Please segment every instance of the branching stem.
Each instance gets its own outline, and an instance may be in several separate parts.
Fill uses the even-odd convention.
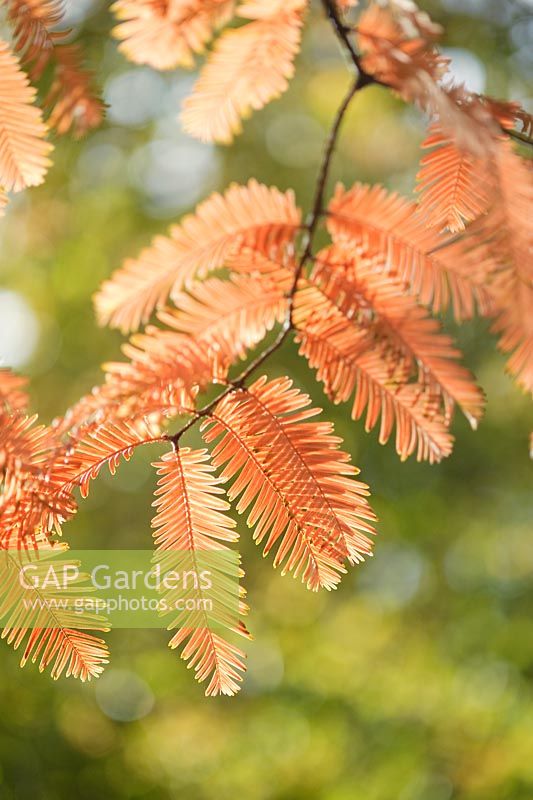
[[[324,214],[324,195],[341,126],[346,113],[356,93],[366,86],[378,82],[362,69],[359,57],[349,37],[349,32],[344,25],[333,0],[322,0],[325,12],[332,25],[335,34],[355,68],[355,76],[337,111],[325,143],[324,152],[318,173],[312,207],[305,225],[302,243],[303,252],[297,263],[292,284],[288,294],[287,317],[276,339],[253,360],[220,394],[207,404],[194,412],[191,418],[174,434],[167,438],[176,446],[183,434],[203,418],[209,416],[219,402],[227,395],[242,388],[249,376],[281,346],[294,328],[294,299],[299,280],[306,265],[312,257],[315,236],[320,219]]]

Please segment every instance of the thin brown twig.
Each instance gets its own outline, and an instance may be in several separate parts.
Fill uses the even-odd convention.
[[[194,412],[192,417],[174,434],[167,437],[176,447],[181,436],[201,419],[207,417],[224,397],[242,388],[249,376],[283,344],[294,327],[294,298],[299,280],[305,267],[313,254],[314,239],[320,219],[324,214],[324,195],[341,126],[347,111],[356,93],[366,86],[378,82],[361,68],[359,57],[350,40],[333,0],[322,0],[325,12],[333,27],[336,37],[347,52],[356,70],[355,79],[343,99],[337,111],[327,138],[318,174],[312,207],[307,221],[304,227],[304,236],[302,242],[303,251],[296,267],[292,284],[287,297],[288,301],[287,316],[276,339],[264,350],[216,397],[204,406]]]
[[[362,76],[364,81],[363,85],[370,83],[382,86],[388,86],[376,77],[366,72],[363,65],[361,57],[357,52],[349,36],[357,32],[357,26],[346,26],[343,21],[334,0],[322,0],[323,7],[334,28],[336,35],[344,49],[348,57],[356,68],[360,76]],[[378,38],[383,41],[383,36]],[[365,35],[372,35],[365,32]]]
[[[533,139],[526,134],[522,132],[512,129],[504,128],[504,132],[509,136],[524,144],[528,145],[533,146]]]

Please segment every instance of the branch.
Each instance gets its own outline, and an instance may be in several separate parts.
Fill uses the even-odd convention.
[[[349,37],[349,30],[344,24],[336,6],[334,0],[322,0],[322,4],[325,12],[333,27],[336,35],[347,54],[359,73],[364,72],[361,67],[360,62],[360,58],[353,45]]]
[[[333,0],[323,0],[324,9],[342,46],[346,49],[357,72],[355,79],[343,99],[337,111],[324,147],[324,152],[317,177],[316,185],[312,207],[306,223],[302,242],[303,252],[297,264],[292,284],[287,296],[288,302],[287,316],[275,341],[261,353],[215,398],[202,408],[195,411],[191,419],[174,434],[166,437],[176,446],[181,436],[202,418],[209,416],[219,402],[230,393],[243,387],[248,377],[282,345],[294,327],[293,312],[296,289],[303,270],[313,254],[314,239],[320,218],[323,214],[324,195],[341,126],[347,111],[356,93],[366,86],[378,82],[361,68],[359,56],[354,49]]]
[[[503,128],[504,132],[510,137],[515,139],[526,145],[533,146],[533,139],[526,134],[512,129]]]

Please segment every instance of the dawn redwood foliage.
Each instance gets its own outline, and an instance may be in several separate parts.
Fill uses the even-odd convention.
[[[475,429],[483,413],[483,394],[435,315],[450,308],[459,322],[479,314],[490,318],[502,350],[509,354],[508,368],[524,392],[533,393],[533,226],[531,220],[533,173],[526,151],[532,140],[533,121],[517,103],[473,94],[453,82],[437,45],[442,30],[410,0],[323,0],[310,9],[307,0],[118,0],[113,4],[119,48],[130,61],[160,69],[195,66],[197,55],[208,54],[181,117],[185,130],[202,141],[228,143],[241,131],[243,120],[288,88],[308,13],[325,13],[354,77],[335,117],[317,173],[315,202],[304,218],[293,193],[251,181],[214,194],[112,275],[94,297],[98,321],[133,335],[124,347],[125,361],[105,365],[105,380],[47,428],[28,413],[23,380],[6,370],[0,372],[0,532],[2,548],[38,548],[47,559],[64,522],[75,514],[74,488],[84,495],[104,464],[113,471],[141,445],[158,442],[167,447],[156,467],[159,479],[153,524],[156,552],[226,548],[239,541],[229,504],[246,517],[255,539],[283,570],[301,578],[311,590],[335,588],[347,568],[371,554],[374,516],[365,486],[330,425],[289,380],[256,376],[260,366],[290,336],[333,403],[349,403],[349,412],[385,444],[393,435],[398,455],[438,462],[452,452],[451,423],[457,406]],[[0,185],[4,194],[43,182],[50,160],[47,126],[80,136],[100,123],[103,111],[79,47],[61,29],[61,0],[3,0],[13,32],[13,44],[0,43]],[[344,114],[358,93],[375,84],[422,109],[429,121],[414,202],[375,185],[340,186],[326,199],[328,173]],[[0,612],[10,615],[3,636],[42,668],[86,679],[100,674],[109,654],[102,639],[76,630],[75,619],[41,610],[36,624],[16,611],[19,589],[6,572],[0,584]],[[231,635],[250,636],[243,621],[227,626],[227,640],[206,614],[204,620],[178,620],[172,640],[210,695],[238,691],[246,659]],[[182,444],[182,434],[198,423],[207,448],[194,451]],[[46,67],[53,76],[40,110],[35,103],[37,85]],[[323,225],[331,243],[317,251],[314,236]],[[216,399],[202,405],[201,394],[216,384]],[[271,331],[270,344],[252,354]],[[241,589],[240,616],[247,614]],[[93,631],[105,627],[95,617]]]

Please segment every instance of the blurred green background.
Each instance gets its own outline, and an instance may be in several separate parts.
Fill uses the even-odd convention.
[[[0,799],[62,800],[68,797],[215,800],[453,800],[532,800],[533,791],[533,508],[527,443],[532,407],[505,376],[486,323],[478,322],[454,331],[488,396],[487,417],[476,434],[458,417],[455,454],[440,466],[399,462],[392,445],[381,448],[359,423],[349,422],[347,407],[330,408],[313,376],[289,345],[271,360],[269,374],[289,374],[327,410],[372,489],[380,524],[375,558],[351,572],[336,593],[311,594],[289,577],[281,578],[253,544],[241,519],[242,547],[255,641],[249,645],[249,672],[241,695],[207,701],[161,631],[116,631],[108,636],[113,660],[103,678],[86,686],[66,679],[56,683],[31,666],[19,671],[18,656],[5,646],[0,659]],[[162,74],[126,63],[108,36],[111,20],[106,2],[70,0],[69,21],[84,40],[109,108],[105,125],[82,142],[59,141],[47,184],[14,199],[0,225],[0,356],[32,378],[32,403],[47,422],[100,380],[99,363],[119,357],[121,336],[95,327],[90,296],[111,271],[211,191],[252,176],[283,188],[293,186],[304,209],[309,206],[322,142],[348,79],[334,38],[315,7],[290,92],[246,123],[244,135],[229,149],[214,149],[183,136],[175,116],[194,76],[181,72]],[[533,7],[531,0],[444,0],[420,4],[446,27],[445,44],[458,77],[472,89],[527,102],[531,94]],[[378,181],[409,194],[412,190],[423,129],[422,117],[377,88],[359,95],[347,119],[333,172],[336,179]],[[154,474],[148,463],[161,453],[157,446],[121,469],[114,480],[104,474],[65,533],[75,547],[148,547]]]

